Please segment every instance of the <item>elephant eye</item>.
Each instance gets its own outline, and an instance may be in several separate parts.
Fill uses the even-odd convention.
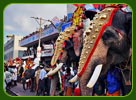
[[[108,30],[106,30],[103,35],[102,37],[102,41],[103,39],[104,44],[109,45],[107,44],[115,43],[118,39],[118,37],[117,32]]]
[[[107,40],[111,38],[117,38],[114,33],[108,30],[105,32],[104,31],[104,35],[101,37],[105,40]]]

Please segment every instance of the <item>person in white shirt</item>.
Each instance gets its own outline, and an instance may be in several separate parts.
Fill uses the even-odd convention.
[[[13,74],[12,79],[13,77],[14,86],[17,86],[17,69],[15,65],[13,68]]]
[[[5,90],[10,89],[11,85],[12,75],[12,73],[8,71],[8,68],[4,68],[4,88],[7,89]]]

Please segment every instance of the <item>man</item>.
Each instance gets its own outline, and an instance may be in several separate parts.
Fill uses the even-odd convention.
[[[64,77],[65,82],[64,85],[64,93],[65,91],[64,95],[67,96],[72,96],[73,88],[73,83],[70,83],[69,81],[73,76],[71,73],[71,69],[68,67],[66,70],[66,75]]]
[[[42,92],[42,95],[45,95],[45,91],[46,85],[45,80],[45,76],[47,73],[44,68],[43,65],[40,65],[40,70],[41,68],[39,76],[39,84],[38,91],[37,95],[40,95]]]
[[[11,86],[12,74],[12,73],[7,70],[9,69],[5,67],[4,70],[4,86],[7,91],[8,88],[9,90]]]
[[[12,75],[13,78],[14,86],[17,86],[17,70],[16,66],[17,65],[13,66],[13,77]]]

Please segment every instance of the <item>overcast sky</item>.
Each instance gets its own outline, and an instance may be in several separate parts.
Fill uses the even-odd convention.
[[[11,34],[24,35],[24,36],[29,34],[36,30],[39,27],[37,23],[34,19],[30,18],[30,17],[34,16],[32,17],[41,17],[48,20],[49,19],[50,21],[53,17],[57,16],[59,18],[63,18],[65,14],[66,16],[67,11],[66,6],[65,4],[14,4],[7,6],[4,11],[4,36],[5,41],[4,42],[8,40],[5,37],[7,34]]]

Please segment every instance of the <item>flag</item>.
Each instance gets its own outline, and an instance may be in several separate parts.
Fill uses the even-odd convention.
[[[77,7],[79,7],[77,6],[83,7],[86,5],[84,4],[72,4]]]

